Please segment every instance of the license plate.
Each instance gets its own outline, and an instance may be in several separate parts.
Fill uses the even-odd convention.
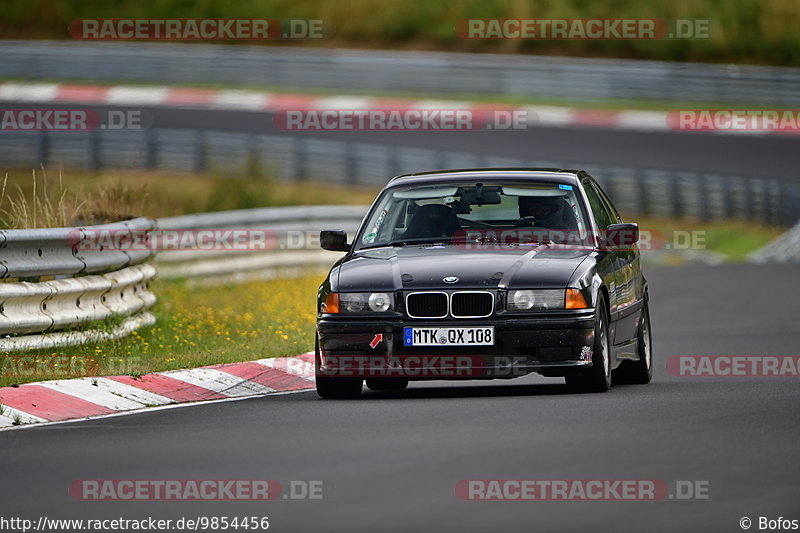
[[[404,346],[494,346],[494,326],[483,326],[481,327],[404,327]]]

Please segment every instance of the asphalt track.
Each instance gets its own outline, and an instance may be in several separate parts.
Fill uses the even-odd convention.
[[[515,131],[486,130],[453,132],[407,132],[395,131],[373,132],[287,132],[275,128],[272,113],[228,110],[139,107],[145,124],[153,127],[183,129],[204,129],[229,132],[286,134],[300,136],[469,152],[477,154],[589,165],[633,167],[779,178],[794,181],[800,179],[797,172],[799,139],[793,135],[754,135],[618,130],[578,127],[539,127]],[[76,108],[76,105],[35,105],[11,102],[8,107]],[[135,108],[112,106],[80,106],[99,110]]]
[[[715,267],[695,266],[647,271],[651,289],[656,377],[650,385],[615,386],[608,394],[568,395],[560,380],[531,377],[506,382],[414,384],[405,394],[367,393],[359,401],[322,401],[312,392],[198,406],[0,433],[0,516],[67,518],[129,518],[197,516],[270,516],[270,531],[430,531],[479,532],[592,531],[741,531],[738,520],[747,515],[758,531],[758,517],[800,519],[800,462],[796,459],[800,434],[800,390],[797,378],[684,378],[667,375],[664,364],[670,355],[779,355],[798,354],[800,302],[796,288],[797,265],[735,265]],[[68,496],[67,486],[76,479],[132,479],[258,478],[323,481],[323,500],[256,502],[79,502]],[[457,499],[453,488],[460,479],[646,479],[708,481],[709,500],[639,502],[473,502]]]

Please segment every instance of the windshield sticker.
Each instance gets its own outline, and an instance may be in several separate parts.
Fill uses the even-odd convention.
[[[559,189],[571,191],[574,188],[570,185],[559,184]]]
[[[370,243],[374,242],[381,227],[388,213],[388,209],[383,209],[380,214],[373,227],[370,233],[366,234],[362,239],[364,243]]]

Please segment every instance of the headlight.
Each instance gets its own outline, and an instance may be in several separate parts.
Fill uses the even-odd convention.
[[[361,313],[370,312],[381,313],[393,310],[393,302],[391,293],[339,293],[339,305],[341,312],[346,313]]]
[[[523,290],[511,290],[507,292],[506,309],[510,311],[545,310],[552,309],[564,309],[565,295],[564,290],[558,289],[530,290],[525,289]]]
[[[368,299],[368,304],[371,311],[376,312],[384,312],[392,308],[392,303],[390,294],[386,293],[372,293]]]
[[[340,293],[340,307],[344,312],[355,313],[363,311],[366,307],[368,295],[361,293]]]

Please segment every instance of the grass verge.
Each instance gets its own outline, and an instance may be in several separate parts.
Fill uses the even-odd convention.
[[[0,181],[0,229],[67,226],[77,224],[93,224],[117,221],[140,216],[155,218],[193,213],[262,207],[300,205],[370,204],[378,189],[348,187],[311,181],[303,182],[285,182],[261,175],[232,177],[211,174],[198,175],[157,172],[111,170],[95,173],[54,169],[9,171]]]
[[[315,294],[324,274],[319,272],[294,279],[290,283],[280,280],[193,289],[184,282],[157,280],[151,289],[159,296],[159,303],[154,310],[157,320],[154,326],[142,329],[119,341],[54,349],[1,354],[0,373],[0,387],[36,381],[93,375],[110,375],[125,374],[137,377],[146,373],[279,356],[289,356],[307,352],[313,345],[315,315]]]
[[[666,250],[678,251],[690,249],[708,251],[724,255],[728,262],[744,261],[749,253],[762,247],[783,233],[787,228],[774,227],[752,222],[733,220],[703,222],[696,220],[684,219],[680,220],[626,216],[624,220],[638,223],[641,231],[649,231],[655,236],[653,240],[656,250],[663,249],[659,244],[664,243],[670,245]],[[644,250],[643,254],[650,253]]]

